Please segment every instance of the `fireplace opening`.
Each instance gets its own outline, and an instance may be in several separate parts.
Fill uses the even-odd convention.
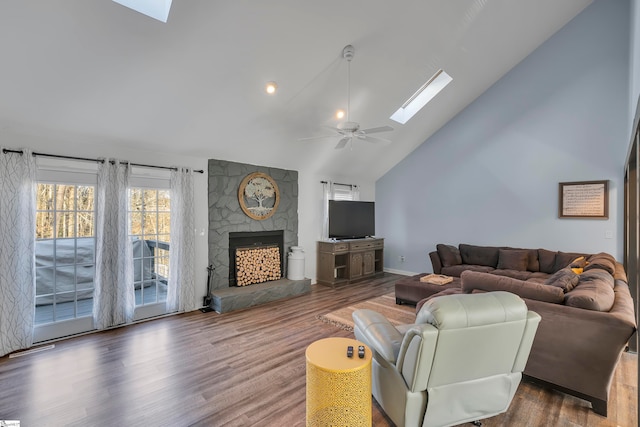
[[[242,286],[274,280],[283,276],[284,270],[284,230],[275,230],[273,231],[245,232],[229,232],[229,286]],[[238,271],[240,267],[242,273],[239,278]]]

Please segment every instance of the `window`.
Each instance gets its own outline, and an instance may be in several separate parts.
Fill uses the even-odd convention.
[[[36,321],[36,325],[83,317],[92,315],[95,262],[95,213],[94,202],[95,186],[89,185],[39,183],[37,187],[36,214]]]
[[[348,201],[359,200],[359,191],[357,185],[339,184],[333,184],[333,195],[332,200],[346,200]]]
[[[130,228],[129,233],[133,246],[134,286],[137,306],[152,304],[166,301],[169,266],[170,218],[170,191],[165,189],[131,188],[129,192],[129,207]]]

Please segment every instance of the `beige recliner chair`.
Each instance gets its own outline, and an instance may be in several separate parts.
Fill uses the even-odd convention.
[[[502,413],[507,410],[518,387],[540,319],[538,314],[528,311],[524,302],[516,295],[506,292],[490,292],[481,294],[462,294],[437,297],[426,302],[416,317],[416,324],[394,327],[383,315],[371,310],[356,310],[353,314],[355,336],[373,350],[372,377],[372,394],[386,413],[397,426],[447,426],[476,421]]]

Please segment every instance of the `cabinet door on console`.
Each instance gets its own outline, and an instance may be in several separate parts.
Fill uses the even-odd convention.
[[[370,275],[374,274],[375,270],[375,252],[371,251],[369,252],[364,252],[363,255],[363,275]]]
[[[352,253],[350,259],[350,278],[355,279],[361,277],[363,274],[363,253]]]

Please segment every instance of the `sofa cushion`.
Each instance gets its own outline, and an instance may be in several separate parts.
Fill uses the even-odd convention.
[[[605,270],[599,269],[593,269],[580,274],[578,285],[572,290],[565,295],[565,304],[572,307],[604,312],[608,312],[613,306],[615,300],[614,285],[614,280],[610,273]]]
[[[527,267],[527,271],[536,272],[540,271],[540,268],[538,256],[538,250],[536,249],[517,248],[511,247],[504,247],[500,249],[519,250],[525,250],[529,252],[529,258]]]
[[[534,273],[528,271],[524,271],[505,269],[496,269],[490,272],[495,275],[504,276],[524,281],[529,279]]]
[[[459,249],[455,246],[442,244],[437,244],[436,247],[439,256],[443,267],[445,267],[462,264],[462,260]]]
[[[540,272],[551,274],[555,272],[554,268],[556,252],[543,249],[538,249],[539,269]]]
[[[526,271],[529,264],[529,250],[507,249],[499,249],[498,254],[499,254],[498,259],[497,268],[504,270],[511,270]]]
[[[588,258],[588,263],[584,267],[584,271],[588,271],[594,269],[602,269],[608,272],[613,275],[616,269],[616,260],[610,254],[604,253],[598,253]]]
[[[499,247],[479,246],[464,244],[460,244],[459,247],[463,264],[478,265],[496,267],[498,262],[498,255]]]
[[[491,272],[495,270],[493,267],[478,265],[474,265],[462,264],[454,266],[446,267],[441,268],[441,274],[450,276],[455,277],[459,277],[465,271]]]
[[[562,289],[564,293],[571,291],[578,283],[580,277],[571,268],[567,267],[558,271],[545,280],[544,284],[550,286],[554,286],[558,287]]]
[[[475,290],[494,291],[502,290],[513,293],[521,297],[545,302],[556,303],[562,303],[564,299],[564,292],[560,288],[536,283],[523,281],[507,277],[491,274],[468,271],[461,274],[461,288],[465,293],[469,293]]]
[[[569,253],[558,251],[555,256],[553,272],[554,273],[568,266],[575,260],[580,257],[586,256],[584,254],[574,253]]]

